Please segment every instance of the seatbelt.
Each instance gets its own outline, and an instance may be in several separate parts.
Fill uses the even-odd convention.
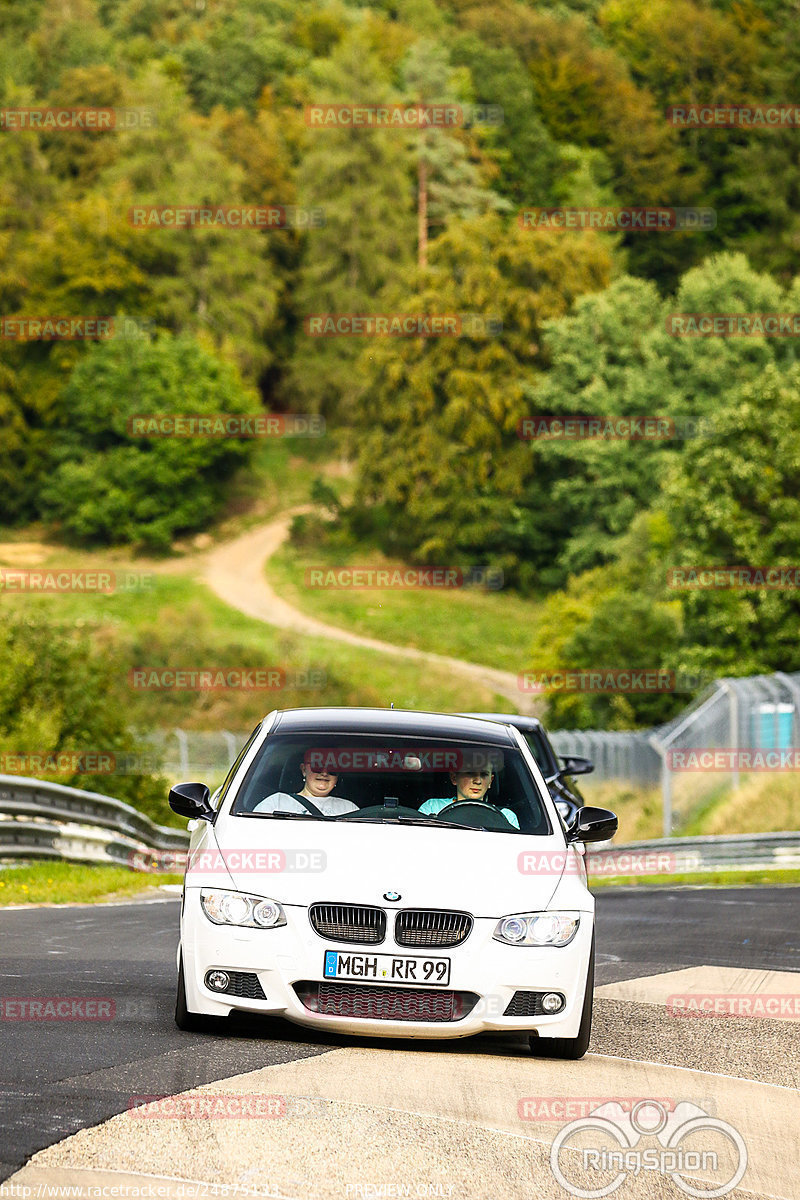
[[[321,816],[326,819],[331,819],[319,809],[316,808],[310,805],[304,797],[297,793],[291,793],[292,797],[296,799],[306,810],[310,814],[316,817]]]

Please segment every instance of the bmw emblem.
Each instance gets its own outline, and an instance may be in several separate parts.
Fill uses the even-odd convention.
[[[383,894],[383,898],[388,901],[397,901],[401,899],[400,893],[396,891],[388,891]]]

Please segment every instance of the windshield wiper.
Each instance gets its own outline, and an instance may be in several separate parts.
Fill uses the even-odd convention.
[[[424,818],[418,819],[400,815],[392,818],[365,818],[360,821],[353,821],[353,823],[364,824],[370,823],[385,824],[399,824],[422,825],[443,828],[448,828],[475,829],[481,827],[441,821],[434,818]]]
[[[272,819],[286,819],[290,820],[297,819],[306,819],[330,821],[336,820],[335,817],[320,813],[319,816],[310,812],[298,813],[279,811],[268,812],[263,811],[261,812],[245,812],[232,815],[243,817],[267,818]]]

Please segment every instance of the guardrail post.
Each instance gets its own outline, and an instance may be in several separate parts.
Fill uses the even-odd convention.
[[[729,732],[730,747],[734,753],[733,766],[731,774],[731,785],[733,791],[740,787],[740,776],[738,762],[739,736],[739,712],[738,693],[735,685],[726,680],[720,680],[719,685],[729,697]]]
[[[175,729],[174,733],[178,742],[179,748],[180,772],[184,779],[188,781],[189,769],[189,756],[188,737],[186,732],[182,729]]]

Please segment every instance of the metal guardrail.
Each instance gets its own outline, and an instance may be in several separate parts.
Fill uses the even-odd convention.
[[[0,859],[31,857],[129,865],[149,851],[185,850],[189,841],[187,832],[158,825],[126,803],[109,797],[59,784],[16,776],[0,775]]]
[[[129,865],[153,860],[150,852],[186,850],[190,836],[184,831],[160,826],[122,801],[63,785],[13,776],[0,775],[0,859],[31,857]],[[603,873],[603,860],[620,865],[619,874],[659,874],[668,860],[668,873],[712,871],[730,869],[800,869],[800,831],[659,839],[625,844],[605,843],[589,849],[597,873]],[[662,855],[662,868],[646,871],[646,860]],[[622,869],[627,862],[633,863],[633,870]],[[175,858],[164,856],[174,864]]]
[[[604,843],[601,848],[586,847],[599,872],[603,874],[603,859],[620,866],[619,875],[692,873],[742,869],[774,870],[783,869],[800,869],[800,832],[779,832],[735,835],[712,835],[693,837],[656,839],[628,844]],[[646,865],[656,859],[656,869],[648,870]],[[632,869],[622,869],[630,861]]]

